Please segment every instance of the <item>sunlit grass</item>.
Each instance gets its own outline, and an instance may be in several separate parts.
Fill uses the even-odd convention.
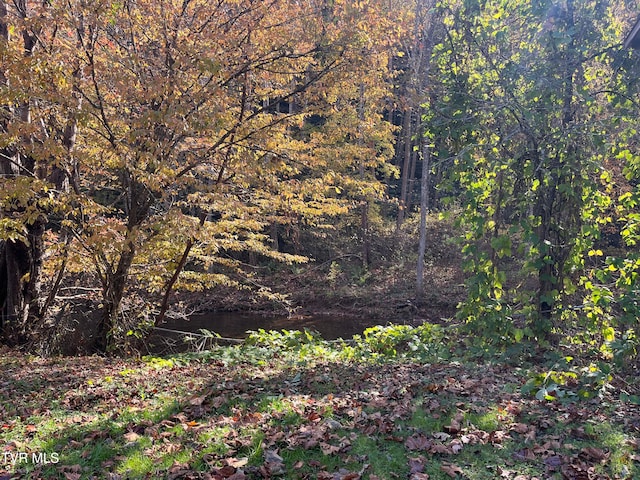
[[[454,463],[469,480],[491,480],[518,476],[555,478],[545,465],[545,453],[535,452],[535,460],[521,458],[523,451],[553,440],[553,454],[568,459],[582,455],[586,447],[603,450],[607,457],[591,463],[603,477],[634,478],[637,472],[630,440],[633,435],[615,415],[619,395],[569,403],[540,401],[521,391],[522,384],[539,373],[531,367],[475,363],[460,357],[456,363],[426,364],[407,360],[376,358],[374,363],[333,355],[328,361],[321,349],[306,347],[305,358],[290,348],[252,346],[246,356],[237,346],[191,357],[187,355],[168,361],[154,360],[151,365],[121,363],[107,382],[104,368],[98,373],[87,372],[85,378],[94,378],[93,386],[82,380],[52,402],[50,392],[42,397],[29,393],[27,408],[17,398],[11,401],[27,415],[13,417],[0,432],[0,442],[17,441],[31,450],[60,454],[60,465],[43,467],[42,478],[64,478],[58,467],[79,465],[86,476],[99,480],[114,472],[125,478],[165,478],[172,466],[180,464],[200,473],[224,466],[228,458],[246,458],[253,473],[265,463],[265,455],[275,451],[284,458],[285,478],[313,478],[321,469],[336,475],[340,470],[359,473],[364,468],[363,480],[373,475],[380,479],[408,478],[410,458],[424,458],[423,472],[435,480],[452,478],[442,467]],[[445,448],[476,431],[483,434],[482,440],[470,440],[455,451],[410,450],[406,439],[419,434]],[[304,432],[317,432],[318,440],[333,445],[345,441],[346,447],[327,455],[317,443],[305,448]],[[512,430],[515,425],[531,425],[533,438]],[[22,393],[30,384],[24,379],[18,389]],[[46,378],[34,383],[46,389]],[[36,467],[30,465],[23,473],[28,476]]]

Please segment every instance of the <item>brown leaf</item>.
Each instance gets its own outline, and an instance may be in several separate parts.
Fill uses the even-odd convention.
[[[511,430],[512,430],[520,434],[526,434],[529,430],[529,425],[522,423],[516,423],[511,426]]]
[[[279,455],[277,450],[265,450],[264,454],[265,458],[265,462],[274,463],[283,463],[283,459],[284,458]]]
[[[205,395],[200,396],[194,397],[189,400],[189,404],[193,406],[201,406],[204,402],[207,396]]]
[[[507,432],[499,430],[490,433],[489,440],[490,443],[495,444],[500,444],[502,443],[504,439],[510,438]]]
[[[533,461],[537,458],[536,457],[534,453],[531,449],[527,448],[520,450],[513,453],[513,458],[519,461]]]
[[[425,473],[414,473],[410,475],[409,480],[429,480],[429,475]]]
[[[600,462],[607,459],[610,455],[608,453],[601,449],[593,447],[586,447],[581,450],[581,454],[593,460]]]
[[[449,454],[452,453],[450,449],[446,446],[440,443],[437,443],[433,445],[432,446],[429,450],[430,453]]]
[[[451,450],[454,454],[458,454],[462,451],[463,447],[463,443],[459,440],[458,439],[454,439],[449,445],[449,446]]]
[[[426,460],[424,457],[420,456],[416,458],[409,458],[409,462],[410,472],[411,474],[423,472],[425,465]]]
[[[442,427],[448,433],[454,435],[458,433],[462,430],[462,425],[464,418],[464,413],[459,410],[451,421],[450,425]]]
[[[544,464],[548,467],[554,469],[562,465],[563,461],[563,458],[559,455],[553,455],[544,459]]]
[[[340,469],[340,471],[335,474],[333,478],[333,480],[359,480],[361,477],[359,473],[353,472],[348,471],[344,469]]]
[[[227,465],[236,468],[240,468],[248,464],[248,459],[249,458],[245,457],[239,459],[232,457],[230,458],[224,459],[223,462]]]
[[[312,412],[307,416],[307,420],[311,422],[318,422],[323,418],[316,412]]]
[[[340,452],[341,448],[338,446],[336,446],[323,442],[321,444],[320,442],[320,447],[324,455],[332,455]]]
[[[405,442],[405,447],[410,450],[420,450],[427,451],[432,447],[433,443],[427,436],[421,433],[416,433],[408,438]]]
[[[214,469],[214,473],[218,474],[224,478],[226,478],[230,477],[236,473],[236,468],[232,466],[228,465],[225,465],[225,466],[219,469]]]
[[[456,478],[458,474],[462,475],[463,474],[463,470],[458,466],[453,464],[443,463],[440,469],[452,478]]]
[[[130,431],[123,435],[123,438],[128,442],[133,442],[137,441],[140,437],[141,436],[132,431]]]
[[[244,480],[247,478],[243,471],[242,470],[238,470],[232,475],[226,478],[226,480]]]

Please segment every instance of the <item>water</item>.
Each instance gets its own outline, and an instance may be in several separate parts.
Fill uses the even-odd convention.
[[[261,314],[241,312],[211,312],[190,316],[189,319],[169,319],[160,326],[162,330],[157,331],[150,341],[157,347],[152,347],[153,352],[160,353],[163,348],[157,349],[170,340],[174,340],[173,350],[181,350],[179,339],[184,335],[167,331],[169,330],[181,332],[199,333],[199,329],[205,329],[216,333],[225,338],[236,339],[246,338],[249,330],[255,331],[259,329],[270,330],[301,330],[306,329],[316,331],[326,340],[332,340],[340,338],[348,339],[356,334],[360,334],[367,328],[373,326],[375,322],[353,317],[336,315],[288,316],[266,316]]]

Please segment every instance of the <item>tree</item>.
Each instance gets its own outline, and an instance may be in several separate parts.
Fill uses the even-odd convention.
[[[558,4],[547,2],[506,4],[499,2],[467,2],[459,8],[452,4],[446,19],[447,41],[438,46],[440,100],[430,107],[432,126],[444,139],[438,141],[443,156],[455,158],[452,185],[464,191],[462,223],[468,228],[464,250],[468,257],[469,300],[460,313],[478,326],[495,332],[496,339],[521,338],[524,332],[542,339],[551,332],[554,319],[571,311],[560,307],[567,295],[575,291],[580,281],[581,262],[597,238],[601,223],[597,215],[609,202],[601,176],[607,145],[608,125],[615,114],[602,101],[602,79],[611,76],[620,40],[612,35],[615,23],[614,3],[596,2]],[[509,285],[517,280],[502,269],[507,258],[520,257],[524,273],[528,271],[537,284],[526,282],[527,288]],[[529,320],[525,330],[503,320],[521,315]]]
[[[69,210],[66,204],[69,188],[76,180],[75,160],[73,156],[80,100],[73,89],[76,82],[66,80],[78,77],[79,73],[74,65],[62,63],[53,44],[61,35],[56,29],[58,19],[56,13],[48,4],[21,0],[10,4],[5,1],[0,2],[0,55],[2,67],[0,74],[0,176],[1,188],[4,193],[0,203],[0,330],[4,338],[11,343],[21,343],[27,340],[29,333],[45,316],[56,287],[55,282],[49,292],[45,292],[42,276],[46,226],[53,214],[61,221]]]

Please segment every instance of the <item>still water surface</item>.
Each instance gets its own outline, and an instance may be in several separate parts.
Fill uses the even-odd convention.
[[[345,316],[327,315],[320,315],[289,317],[285,316],[266,316],[261,314],[241,312],[212,312],[189,316],[189,320],[181,319],[169,319],[160,326],[163,330],[156,332],[152,342],[156,344],[162,343],[162,339],[178,339],[181,335],[165,331],[168,330],[198,333],[200,329],[205,329],[216,333],[223,337],[238,339],[246,338],[250,330],[254,331],[259,329],[270,330],[301,330],[305,329],[317,331],[324,339],[329,340],[340,338],[348,339],[356,334],[360,334],[367,328],[378,323],[374,321]]]

